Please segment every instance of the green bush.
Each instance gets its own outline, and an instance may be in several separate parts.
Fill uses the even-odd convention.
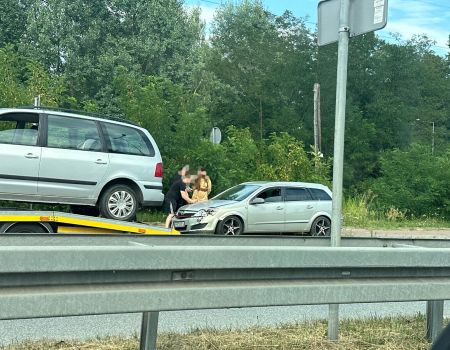
[[[373,203],[375,208],[383,212],[392,212],[393,208],[409,216],[424,216],[440,218],[450,218],[450,150],[440,155],[431,155],[429,147],[415,144],[409,150],[395,150],[385,153],[381,158],[381,176],[372,183],[371,187],[376,197]]]

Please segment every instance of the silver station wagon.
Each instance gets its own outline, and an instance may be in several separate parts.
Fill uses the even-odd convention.
[[[247,182],[231,188],[225,191],[208,201],[198,203],[185,206],[179,209],[173,222],[174,228],[183,233],[191,233],[198,232],[225,235],[240,235],[244,233],[301,233],[307,232],[314,236],[329,236],[331,226],[332,194],[329,188],[320,184],[293,182]]]
[[[99,211],[103,217],[122,220],[129,220],[133,219],[139,206],[160,206],[163,200],[162,185],[163,167],[160,153],[154,140],[147,130],[129,122],[114,120],[55,109],[23,108],[21,109],[0,109],[0,200],[67,204],[72,205],[74,212],[85,213]]]

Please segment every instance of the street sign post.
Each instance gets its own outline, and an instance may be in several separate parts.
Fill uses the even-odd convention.
[[[318,42],[319,46],[338,41],[337,83],[336,88],[336,102],[333,171],[333,194],[331,236],[331,246],[335,247],[340,246],[342,222],[343,176],[345,122],[348,54],[349,37],[355,36],[384,28],[387,22],[387,16],[388,0],[321,0],[318,5]],[[328,336],[329,340],[337,340],[339,327],[339,304],[329,304]]]

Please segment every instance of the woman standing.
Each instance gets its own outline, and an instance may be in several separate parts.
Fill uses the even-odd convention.
[[[194,184],[194,189],[193,193],[192,198],[193,199],[200,202],[201,201],[206,201],[208,200],[208,196],[211,192],[212,188],[212,184],[210,179],[207,175],[206,171],[204,168],[200,167],[198,170],[197,177]]]

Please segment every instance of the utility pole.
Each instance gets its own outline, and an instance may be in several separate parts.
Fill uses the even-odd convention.
[[[315,152],[321,152],[321,120],[320,99],[320,84],[316,83],[315,82],[313,92],[314,90],[314,140]]]
[[[434,155],[435,145],[435,123],[433,120],[432,125],[432,155]]]
[[[262,142],[263,136],[263,116],[262,103],[262,99],[260,96],[260,104],[259,108],[260,107],[259,111],[260,125],[260,139]]]

